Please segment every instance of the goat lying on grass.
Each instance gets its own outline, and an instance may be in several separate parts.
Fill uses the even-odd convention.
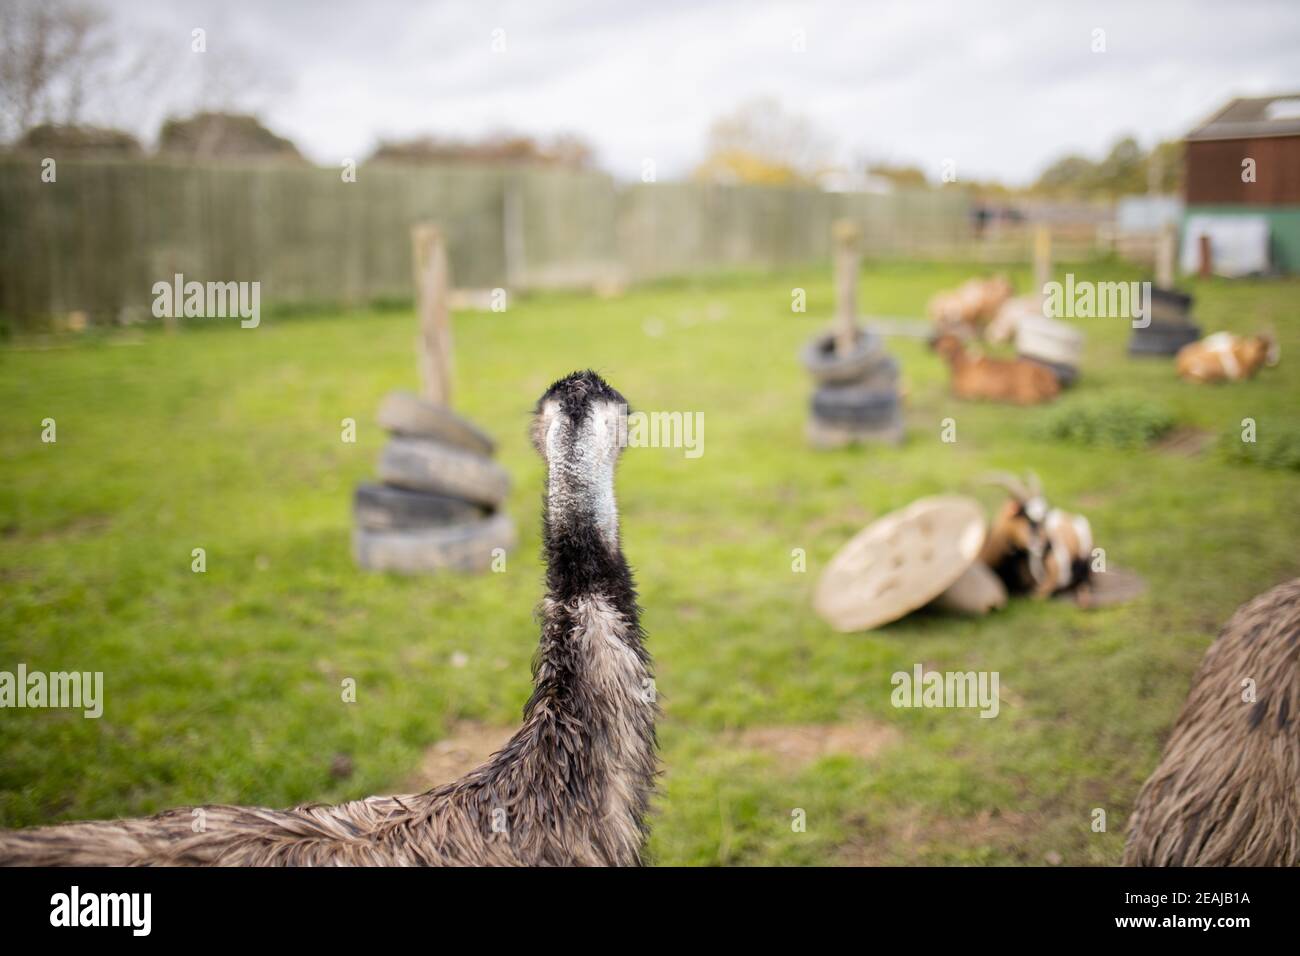
[[[1240,336],[1225,332],[1219,332],[1185,346],[1177,353],[1176,366],[1179,376],[1188,381],[1202,383],[1234,382],[1252,378],[1264,365],[1275,366],[1280,358],[1278,346],[1273,338],[1267,335]]]
[[[1013,290],[1006,276],[998,275],[987,279],[970,279],[957,289],[938,293],[928,303],[928,313],[937,333],[957,331],[979,334],[984,325],[991,321],[1005,302],[1011,298]]]
[[[1003,359],[971,353],[956,334],[945,333],[937,336],[932,342],[932,348],[943,357],[950,367],[953,394],[963,399],[984,399],[1026,405],[1036,404],[1052,400],[1059,394],[1061,387],[1057,376],[1047,367],[1025,358]]]
[[[997,574],[1011,594],[1028,594],[1038,597],[1048,597],[1061,592],[1089,588],[1093,542],[1090,524],[1086,517],[1048,506],[1036,475],[1031,473],[1025,482],[1007,473],[993,476],[989,479],[1005,488],[1010,496],[997,513],[987,535],[980,559]]]

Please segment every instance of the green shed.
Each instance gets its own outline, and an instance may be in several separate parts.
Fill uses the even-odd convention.
[[[1235,218],[1246,216],[1264,217],[1269,227],[1269,256],[1273,270],[1293,274],[1300,273],[1300,93],[1285,95],[1234,99],[1186,136],[1185,222],[1192,217]]]

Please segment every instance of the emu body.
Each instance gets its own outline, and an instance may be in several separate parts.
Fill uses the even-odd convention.
[[[625,399],[592,372],[582,372],[556,382],[537,404],[532,438],[548,465],[544,523],[547,593],[541,604],[541,640],[534,666],[534,690],[525,707],[522,727],[498,754],[459,781],[418,795],[377,797],[331,806],[306,806],[288,810],[218,806],[176,809],[145,819],[80,823],[0,833],[0,863],[19,865],[638,865],[647,832],[645,820],[657,766],[655,724],[658,711],[631,573],[621,552],[613,479],[620,448],[616,423]]]
[[[1300,866],[1300,667],[1300,579],[1292,579],[1240,606],[1206,653],[1156,769],[1140,790],[1130,823],[1123,863],[1133,866]]]

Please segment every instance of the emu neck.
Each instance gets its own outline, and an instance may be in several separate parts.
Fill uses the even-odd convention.
[[[564,666],[558,673],[576,679],[588,678],[610,664],[609,656],[634,659],[646,671],[649,657],[644,653],[634,586],[630,571],[621,550],[613,486],[613,463],[586,462],[578,451],[548,462],[547,502],[543,534],[547,573],[547,591],[543,606],[542,661]],[[616,688],[605,686],[599,703],[609,703],[605,698]]]
[[[644,820],[655,771],[655,722],[657,711],[649,657],[644,648],[632,576],[620,549],[613,494],[613,468],[587,468],[580,462],[550,462],[543,544],[547,561],[547,593],[542,605],[542,635],[535,667],[534,693],[525,710],[525,721],[538,731],[530,736],[544,752],[535,753],[536,765],[557,776],[555,793],[591,815],[592,825],[612,862],[636,862],[644,836]]]
[[[586,444],[575,440],[571,431],[548,458],[545,540],[548,560],[553,568],[557,557],[566,563],[582,556],[571,553],[571,542],[585,549],[590,545],[598,545],[600,553],[611,552],[621,557],[618,535],[618,517],[614,489],[615,448],[589,448]],[[594,541],[587,538],[594,534]]]

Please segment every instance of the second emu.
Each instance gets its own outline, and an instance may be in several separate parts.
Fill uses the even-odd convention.
[[[1293,579],[1241,605],[1206,653],[1158,766],[1139,792],[1122,861],[1131,866],[1300,866],[1300,641],[1300,579]]]

